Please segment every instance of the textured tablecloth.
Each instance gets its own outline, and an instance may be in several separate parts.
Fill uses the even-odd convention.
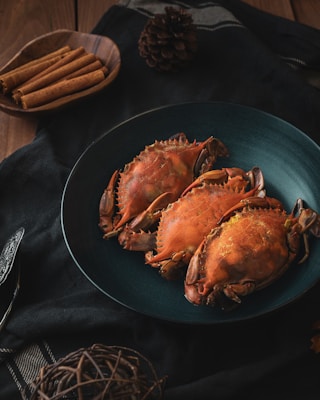
[[[74,163],[90,143],[116,124],[144,111],[163,105],[194,101],[223,101],[251,106],[282,118],[302,130],[320,144],[320,97],[317,74],[320,69],[320,31],[261,12],[246,5],[228,1],[127,1],[110,9],[101,19],[93,32],[108,36],[116,42],[121,52],[122,64],[119,75],[109,88],[95,97],[40,120],[35,140],[0,163],[0,247],[19,226],[26,227],[20,250],[22,272],[20,293],[6,327],[0,334],[0,400],[20,400],[22,389],[34,379],[40,368],[81,347],[98,343],[127,346],[140,351],[153,362],[159,376],[168,375],[164,396],[165,400],[224,399],[318,399],[320,394],[320,357],[309,349],[313,323],[320,318],[320,286],[316,286],[295,303],[273,314],[241,323],[215,326],[195,326],[166,322],[131,311],[99,292],[76,267],[63,240],[60,218],[60,203],[64,185]],[[163,12],[166,5],[185,6],[192,14],[198,33],[198,52],[191,65],[178,74],[159,73],[148,67],[138,53],[137,42],[147,20],[154,12]]]

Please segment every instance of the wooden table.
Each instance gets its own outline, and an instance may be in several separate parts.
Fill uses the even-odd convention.
[[[24,44],[42,34],[59,29],[65,28],[85,32],[90,32],[107,9],[117,2],[116,0],[11,0],[0,0],[0,65],[4,65]],[[242,0],[264,11],[309,25],[320,30],[320,0]],[[10,116],[0,110],[0,162],[17,149],[31,142],[34,137],[37,125],[37,120]]]

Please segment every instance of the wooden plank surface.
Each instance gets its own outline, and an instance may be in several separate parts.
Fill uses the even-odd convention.
[[[300,23],[305,24],[317,29],[320,29],[320,0],[241,0],[244,2],[265,12],[271,13],[271,14],[299,22]]]
[[[0,0],[0,56],[1,66],[4,60],[8,60],[27,42],[42,34],[58,29],[67,27],[71,29],[75,29],[75,9],[73,0],[65,0],[61,1],[51,0],[18,0]]]
[[[114,4],[118,1],[116,0],[97,0],[93,1],[83,0],[77,0],[77,9],[78,13],[77,14],[78,23],[77,30],[83,32],[91,32],[92,30],[106,11]]]
[[[295,20],[295,16],[292,7],[291,0],[243,0],[244,2],[261,10],[265,12],[271,13],[271,14],[283,17],[291,20]]]
[[[298,22],[308,25],[315,28],[320,29],[320,0],[292,0],[292,5],[294,13]]]
[[[0,0],[0,66],[4,65],[24,44],[42,34],[58,29],[64,28],[88,32],[92,30],[102,16],[117,0]],[[303,23],[311,26],[320,29],[320,0],[241,0],[266,12]],[[0,111],[0,162],[17,149],[33,140],[37,125],[37,120],[10,116]]]

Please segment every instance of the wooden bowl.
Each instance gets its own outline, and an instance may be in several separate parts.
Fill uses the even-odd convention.
[[[74,31],[65,29],[61,29],[38,37],[28,43],[10,60],[0,70],[0,74],[6,72],[34,59],[42,56],[63,46],[68,45],[72,48],[83,46],[88,53],[94,53],[102,62],[109,69],[109,73],[103,81],[96,85],[81,91],[55,100],[47,104],[29,109],[23,109],[20,105],[16,104],[11,97],[0,93],[0,109],[9,114],[19,116],[35,116],[58,110],[65,106],[93,95],[106,88],[117,76],[119,72],[121,64],[120,52],[116,44],[110,38],[102,36]]]

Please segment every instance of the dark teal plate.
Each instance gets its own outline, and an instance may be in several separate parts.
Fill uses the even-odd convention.
[[[121,248],[116,239],[105,241],[98,226],[98,208],[101,195],[114,169],[121,168],[143,149],[145,145],[150,144],[156,139],[165,139],[181,130],[191,139],[202,140],[212,135],[221,139],[230,150],[230,158],[217,162],[216,167],[237,166],[247,170],[254,166],[260,166],[263,170],[269,195],[279,197],[289,212],[298,197],[304,198],[308,206],[320,212],[320,147],[298,129],[278,118],[257,110],[238,105],[222,103],[194,103],[170,106],[150,111],[132,118],[109,131],[87,149],[79,159],[72,170],[66,184],[62,200],[62,227],[67,246],[76,264],[89,280],[106,295],[125,306],[144,314],[162,319],[184,323],[200,323],[209,324],[245,320],[271,312],[297,299],[315,284],[320,279],[320,243],[312,239],[310,258],[302,265],[293,265],[283,277],[269,287],[244,298],[241,306],[231,312],[224,312],[219,309],[192,305],[184,297],[183,282],[167,281],[160,277],[157,270],[145,265],[143,254],[126,251]]]

